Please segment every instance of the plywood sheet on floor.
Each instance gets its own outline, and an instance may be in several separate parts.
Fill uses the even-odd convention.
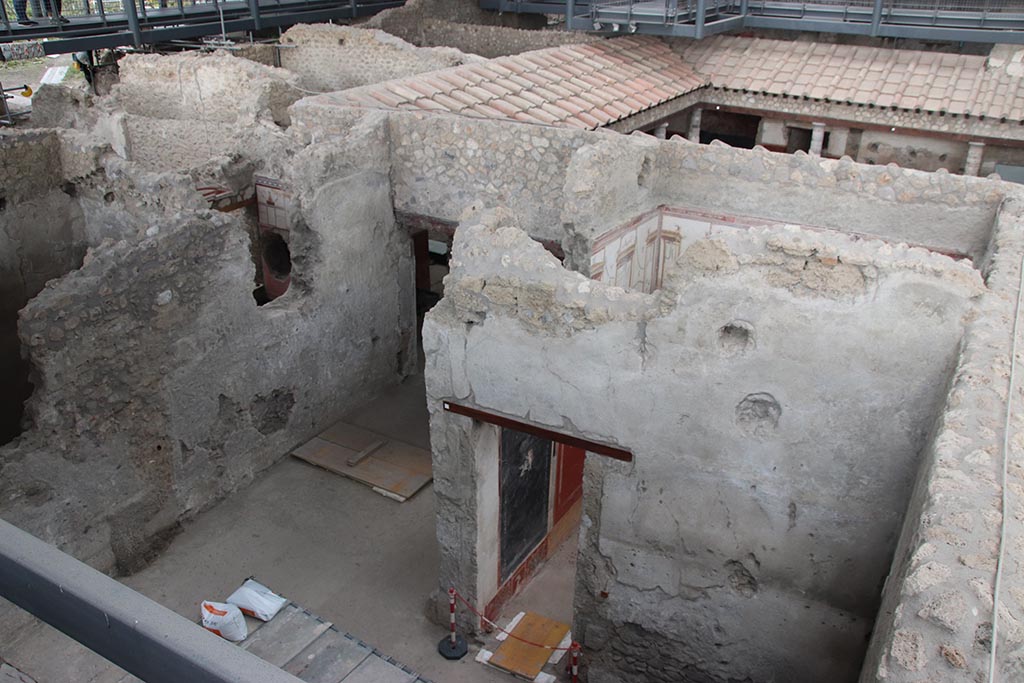
[[[536,678],[552,654],[552,648],[558,647],[570,629],[569,625],[549,619],[532,612],[527,612],[511,631],[512,635],[504,641],[489,660],[489,664],[508,672],[532,680]],[[528,641],[548,647],[538,647],[522,641]]]
[[[431,459],[430,451],[401,442],[349,424],[338,422],[292,452],[294,456],[328,470],[359,481],[383,492],[390,497],[405,501],[432,480]],[[357,462],[355,460],[361,452],[382,442],[382,444]]]

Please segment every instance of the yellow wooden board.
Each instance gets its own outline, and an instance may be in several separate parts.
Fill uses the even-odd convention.
[[[380,490],[390,497],[403,501],[407,499],[432,480],[431,451],[393,440],[373,432],[342,423],[336,423],[316,437],[294,450],[293,455],[310,463],[361,482]],[[349,465],[349,461],[363,449],[381,440],[385,443],[354,465]]]
[[[527,644],[517,638],[553,648],[558,646],[570,629],[568,625],[549,619],[531,612],[526,612],[512,631],[510,636],[505,640],[489,660],[489,664],[508,672],[531,680],[535,679],[553,653],[552,649]]]

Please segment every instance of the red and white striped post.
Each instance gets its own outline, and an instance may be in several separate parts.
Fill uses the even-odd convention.
[[[571,669],[572,683],[578,683],[580,647],[578,643],[573,642],[570,649],[571,663]]]
[[[450,639],[452,647],[455,646],[457,637],[456,632],[456,592],[453,586],[448,591],[449,598],[450,614]]]
[[[455,660],[460,659],[468,653],[468,646],[464,638],[458,635],[456,631],[456,598],[457,594],[454,587],[450,587],[448,591],[450,615],[450,634],[441,640],[438,646],[439,653],[445,658],[451,660]]]

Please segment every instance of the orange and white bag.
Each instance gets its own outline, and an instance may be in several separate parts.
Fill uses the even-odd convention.
[[[243,615],[237,606],[230,604],[207,601],[203,601],[201,605],[202,624],[204,628],[230,641],[236,642],[244,639],[247,635],[247,626]]]
[[[227,598],[227,602],[238,607],[243,614],[265,621],[269,621],[287,604],[288,600],[274,593],[267,587],[252,579],[247,579],[238,589]]]

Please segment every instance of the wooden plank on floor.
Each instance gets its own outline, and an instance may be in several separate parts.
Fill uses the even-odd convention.
[[[369,430],[339,421],[319,434],[319,438],[353,450],[359,452],[379,441],[385,441],[387,438]]]
[[[339,683],[372,654],[372,650],[349,636],[332,629],[325,632],[285,665],[282,669],[309,683]]]
[[[254,634],[240,644],[243,648],[276,666],[281,667],[291,660],[331,626],[330,622],[324,622],[294,605],[290,603]]]
[[[512,636],[505,640],[490,659],[489,664],[516,675],[532,680],[539,674],[552,653],[551,649],[530,645],[517,638],[553,648],[557,646],[570,629],[569,625],[552,620],[528,611],[511,632]]]
[[[345,461],[359,452],[317,437],[315,437],[308,442],[293,450],[293,455],[313,464],[330,469],[329,464]]]
[[[429,450],[396,441],[389,441],[371,455],[372,457],[406,469],[412,472],[427,476],[432,476],[432,456]]]
[[[410,673],[388,662],[376,655],[372,655],[365,660],[350,674],[341,681],[345,683],[413,683],[419,677],[415,673]]]
[[[432,480],[431,455],[430,451],[399,442],[389,441],[353,466],[347,463],[359,451],[316,437],[309,442],[294,450],[293,455],[310,463],[385,491],[402,500],[408,499]]]

